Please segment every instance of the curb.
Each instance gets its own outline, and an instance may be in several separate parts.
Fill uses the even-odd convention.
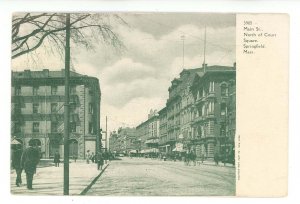
[[[92,181],[79,195],[86,195],[86,194],[88,191],[94,184],[99,178],[109,165],[108,163],[104,168]]]

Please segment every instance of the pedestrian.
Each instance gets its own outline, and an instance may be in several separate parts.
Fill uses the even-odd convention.
[[[75,155],[73,155],[74,162],[76,163],[77,159],[77,156]]]
[[[21,160],[22,154],[22,146],[21,144],[17,144],[13,146],[12,151],[12,166],[16,171],[16,176],[17,174],[16,181],[16,186],[20,187],[21,183],[22,185],[22,180],[21,176],[22,172]]]
[[[87,164],[89,164],[90,156],[91,156],[89,152],[91,151],[87,150],[86,159]]]
[[[103,158],[105,162],[106,165],[107,163],[108,157],[108,153],[106,148],[105,151],[102,156],[103,156]]]
[[[188,153],[186,151],[183,155],[183,160],[185,165],[187,165],[187,164],[188,158],[187,160]]]
[[[33,144],[30,143],[28,148],[24,150],[24,151],[21,158],[21,165],[24,170],[25,170],[26,176],[27,185],[27,189],[32,190],[33,176],[36,172],[36,167],[38,163],[40,158],[40,154],[37,146]]]
[[[186,156],[186,165],[189,166],[190,160],[190,153],[191,152],[187,151]]]
[[[60,155],[58,151],[56,151],[54,157],[54,159],[55,167],[59,167],[60,159]]]
[[[203,164],[205,157],[204,153],[202,153],[201,156],[201,163]]]
[[[218,166],[219,164],[219,155],[217,151],[214,155],[214,157],[215,165]]]
[[[102,170],[103,165],[104,163],[104,159],[102,153],[99,151],[96,156],[97,168],[98,170]]]
[[[190,153],[190,158],[194,165],[195,167],[196,165],[196,155],[193,151],[193,149]]]
[[[91,158],[92,163],[95,163],[95,158],[94,151],[93,153],[92,151]]]

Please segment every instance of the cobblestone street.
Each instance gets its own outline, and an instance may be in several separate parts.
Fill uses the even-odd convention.
[[[209,165],[185,166],[183,162],[163,161],[155,159],[135,158],[130,159],[123,156],[122,160],[112,161],[107,169],[87,193],[87,195],[97,195],[102,196],[106,195],[149,196],[183,196],[187,195],[204,196],[214,195],[219,196],[231,196],[235,195],[235,167],[229,167]]]

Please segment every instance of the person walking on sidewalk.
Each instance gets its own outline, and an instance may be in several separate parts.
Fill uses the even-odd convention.
[[[94,151],[93,153],[92,151],[91,158],[92,163],[95,163],[95,158]]]
[[[103,165],[104,163],[104,159],[102,153],[99,151],[96,156],[97,168],[98,170],[102,170]]]
[[[16,186],[20,187],[20,184],[22,184],[22,180],[21,176],[22,172],[21,162],[22,150],[22,145],[20,144],[15,145],[12,149],[12,166],[16,171],[17,176],[16,179]]]
[[[54,159],[55,167],[59,167],[60,159],[60,155],[57,150],[54,156]]]
[[[40,157],[39,151],[37,146],[29,143],[30,147],[26,149],[25,150],[22,155],[21,160],[21,165],[24,170],[25,170],[27,183],[27,188],[30,190],[32,190],[33,176],[36,172],[36,167],[39,161]]]
[[[90,152],[91,151],[87,150],[86,159],[86,163],[89,164],[90,156],[91,158]]]
[[[106,148],[105,151],[102,156],[103,156],[103,158],[105,162],[106,165],[107,163],[107,161],[109,156]]]
[[[217,166],[219,165],[219,153],[217,152],[214,153],[214,159],[216,167]]]

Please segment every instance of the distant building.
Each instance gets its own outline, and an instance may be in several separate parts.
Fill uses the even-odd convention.
[[[12,72],[11,124],[11,134],[26,147],[31,143],[37,144],[40,148],[43,158],[52,158],[57,150],[63,156],[64,113],[65,87],[64,70],[58,71],[50,71],[46,69],[40,71],[33,71],[27,70],[20,72]],[[74,72],[70,72],[70,157],[76,157],[80,159],[84,159],[86,151],[96,152],[96,140],[97,136],[101,140],[99,131],[100,123],[100,107],[101,95],[99,83],[97,78],[79,74]]]
[[[148,120],[145,121],[136,127],[137,132],[137,136],[140,141],[141,145],[141,153],[147,153],[152,151],[153,152],[158,152],[159,126],[159,121],[158,114],[156,110],[151,110],[149,114],[148,115]]]
[[[117,152],[118,144],[118,135],[116,131],[114,131],[110,133],[109,142],[109,149],[111,152],[115,152],[115,153]]]
[[[109,142],[110,147],[109,150],[114,153],[119,153],[128,154],[133,151],[134,152],[138,152],[136,151],[140,148],[139,147],[137,143],[137,132],[135,128],[128,128],[130,127],[122,128],[123,127],[119,128],[117,132],[115,131],[112,133],[111,134]]]
[[[166,152],[168,147],[168,145],[166,145],[167,139],[168,141],[167,135],[168,131],[167,127],[168,129],[167,109],[165,106],[163,109],[162,109],[158,112],[159,116],[159,148],[160,152]]]

